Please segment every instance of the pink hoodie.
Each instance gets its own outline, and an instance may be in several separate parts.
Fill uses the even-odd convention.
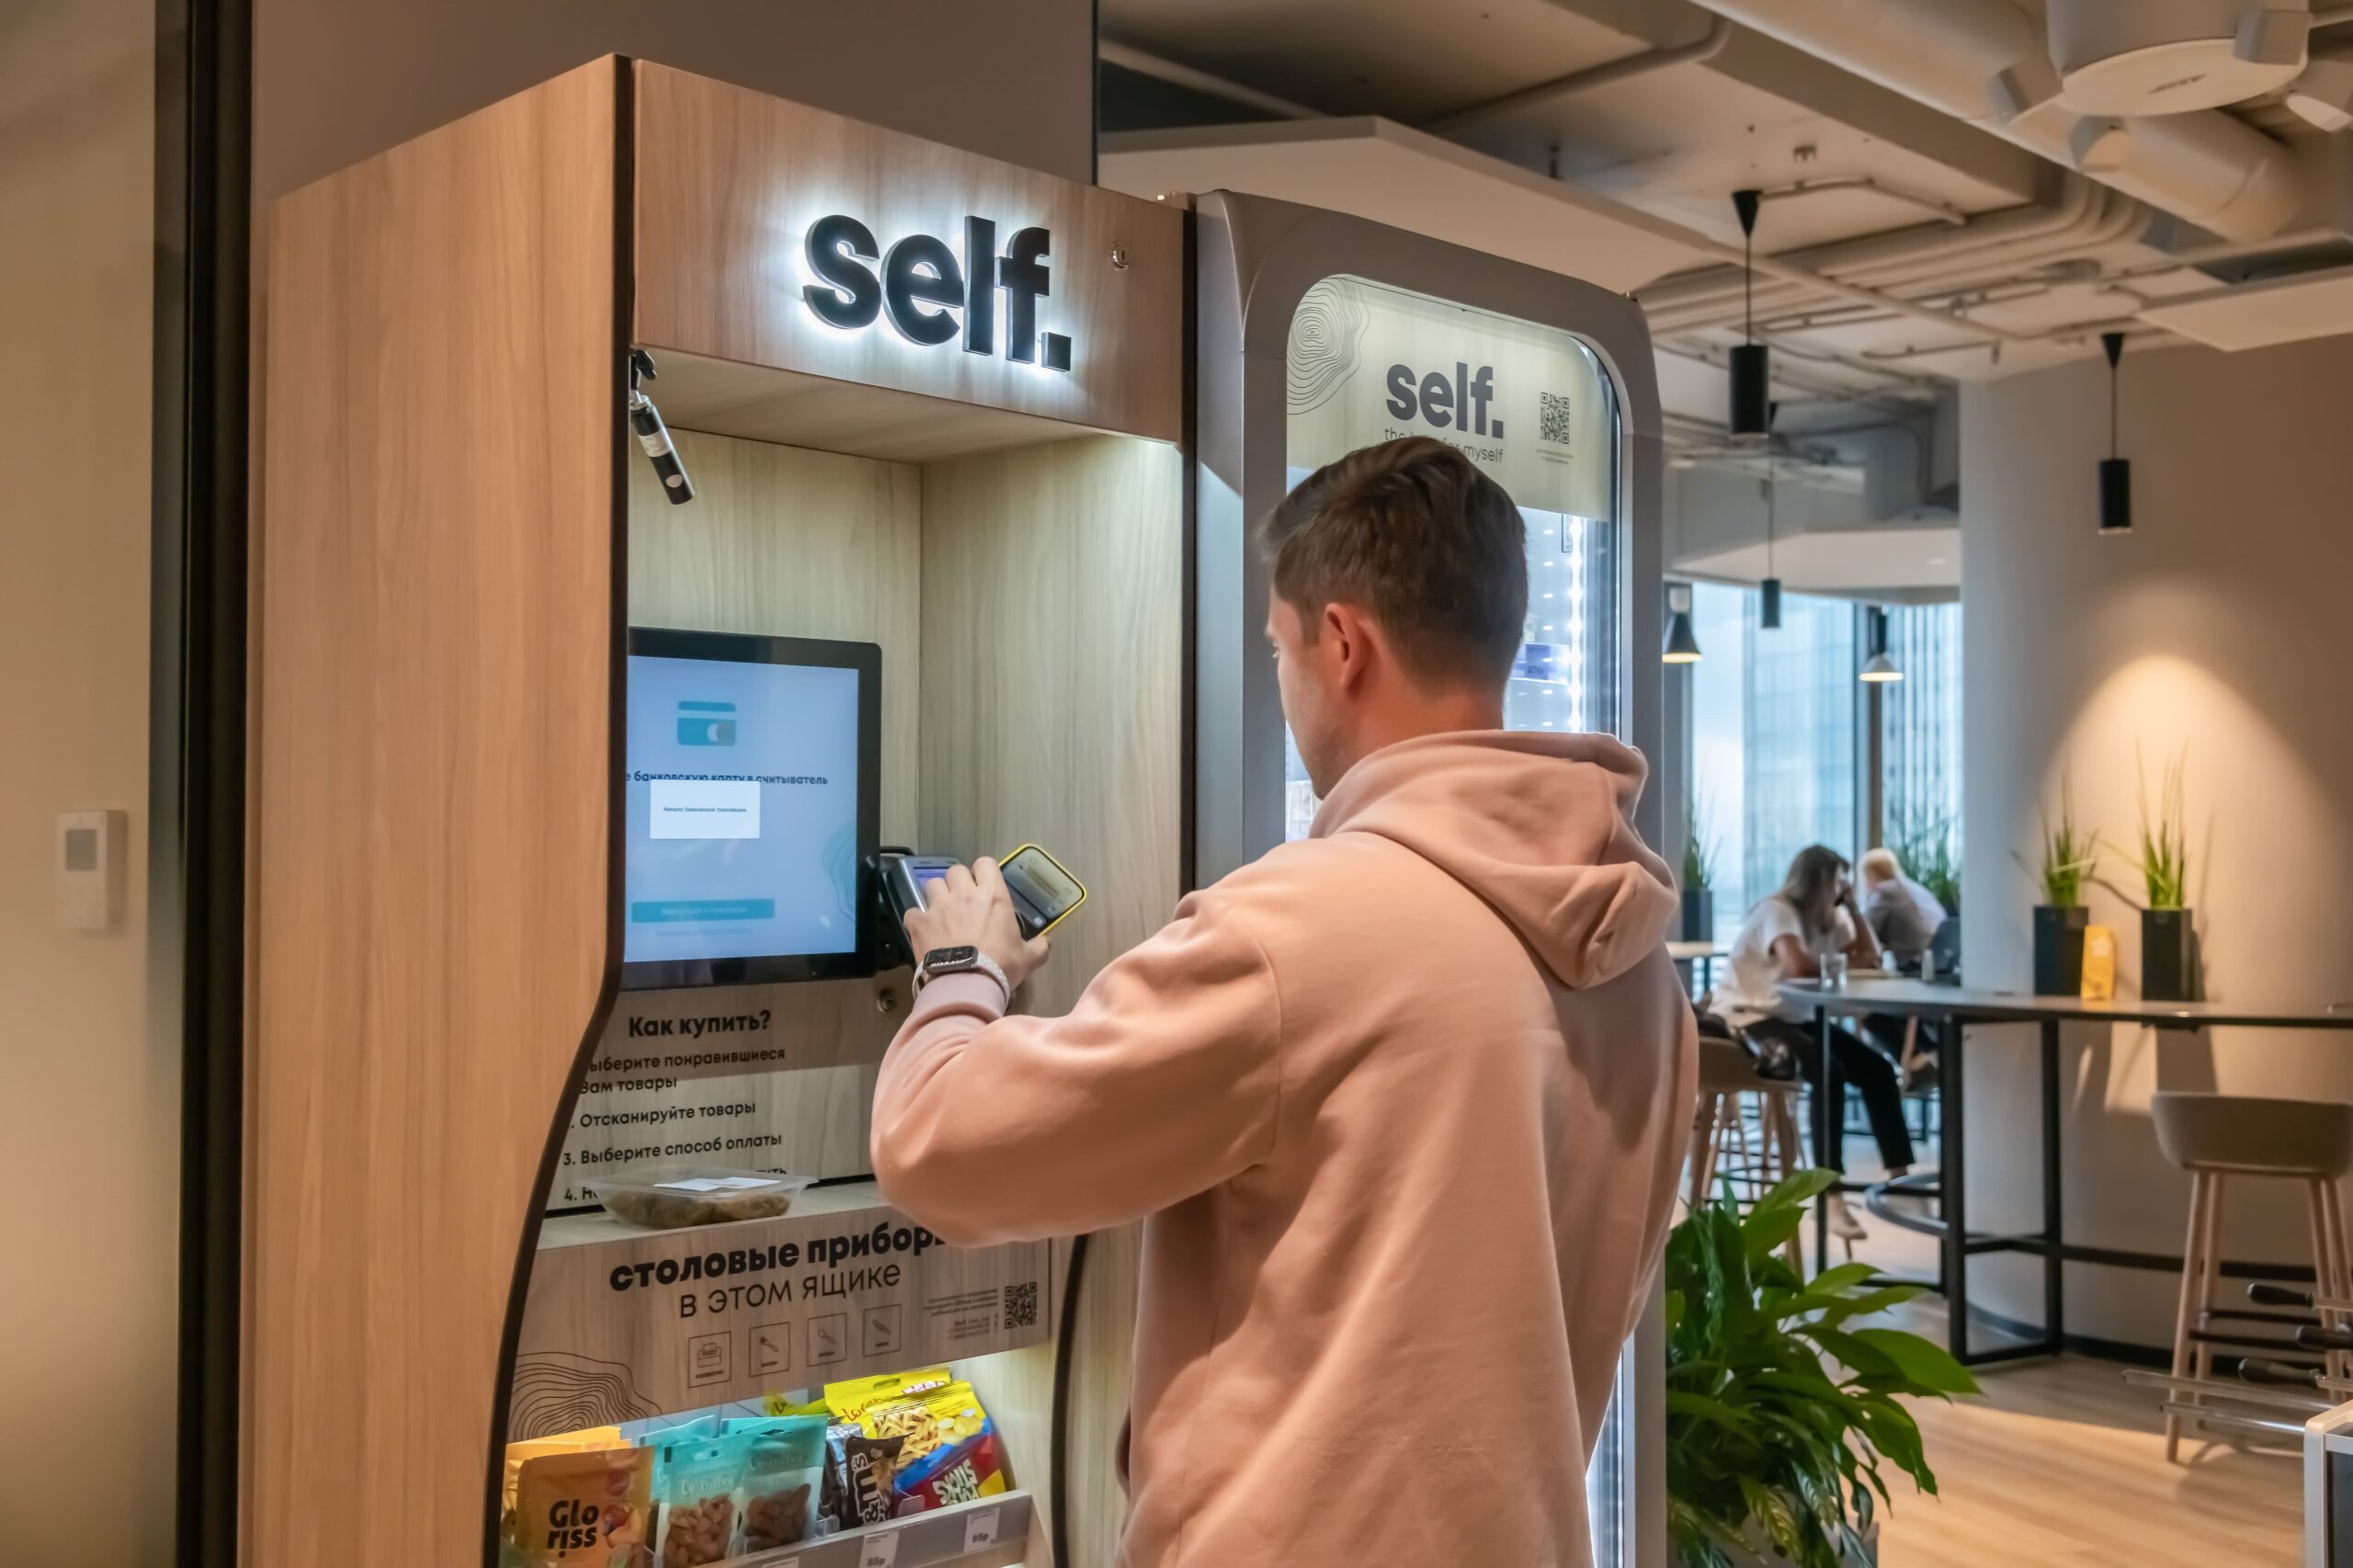
[[[874,1167],[891,1200],[953,1243],[1076,1233],[1146,1219],[1131,1399],[1131,1508],[1120,1559],[1131,1568],[1528,1567],[1590,1562],[1585,1479],[1614,1374],[1658,1259],[1694,1098],[1693,1017],[1661,941],[1675,897],[1668,873],[1625,817],[1644,779],[1640,755],[1604,736],[1477,733],[1423,737],[1367,756],[1338,783],[1305,842],[1286,846],[1183,902],[1170,926],[1102,971],[1066,1017],[1000,1017],[993,982],[956,975],[926,988],[882,1063],[872,1119]]]

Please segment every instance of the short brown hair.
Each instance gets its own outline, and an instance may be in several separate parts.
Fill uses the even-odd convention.
[[[1408,674],[1420,681],[1503,683],[1517,657],[1526,622],[1528,586],[1525,524],[1507,493],[1455,448],[1427,437],[1409,437],[1361,449],[1319,469],[1293,489],[1259,524],[1256,541],[1270,568],[1273,589],[1300,611],[1311,641],[1323,607],[1338,600],[1365,610],[1386,632]]]

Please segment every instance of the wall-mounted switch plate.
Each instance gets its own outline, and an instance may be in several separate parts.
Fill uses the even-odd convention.
[[[59,921],[65,929],[97,932],[115,929],[122,919],[126,883],[127,813],[121,811],[62,812],[57,819],[56,880]]]

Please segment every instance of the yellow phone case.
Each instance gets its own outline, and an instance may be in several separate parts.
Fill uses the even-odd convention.
[[[1079,896],[1070,906],[1041,928],[1038,935],[1043,935],[1054,929],[1086,902],[1088,891],[1084,883],[1050,852],[1034,843],[1025,843],[999,859],[1000,868],[1023,853],[1035,851],[1079,890]]]

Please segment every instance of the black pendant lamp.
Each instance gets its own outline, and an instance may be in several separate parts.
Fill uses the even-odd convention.
[[[1702,656],[1695,636],[1690,614],[1692,591],[1688,584],[1669,584],[1665,589],[1669,612],[1662,661],[1670,665],[1698,663]]]
[[[1889,655],[1889,625],[1887,612],[1882,608],[1873,607],[1867,611],[1868,657],[1859,673],[1859,680],[1875,685],[1902,681],[1904,675]]]
[[[2110,372],[2110,454],[2099,462],[2099,533],[2104,536],[2130,533],[2132,528],[2130,462],[2118,455],[2119,368],[2125,337],[2120,330],[2102,334],[2101,342]]]
[[[1767,513],[1765,539],[1766,546],[1765,574],[1760,584],[1760,630],[1780,630],[1782,582],[1774,572],[1774,550],[1776,528],[1777,471],[1770,452],[1769,429],[1766,481]],[[1768,404],[1768,422],[1769,426],[1778,413],[1778,403]]]
[[[1768,437],[1771,415],[1768,404],[1769,365],[1768,347],[1754,341],[1753,298],[1753,237],[1762,193],[1755,189],[1735,191],[1732,196],[1744,236],[1744,343],[1730,350],[1730,432],[1733,439],[1754,441]]]

